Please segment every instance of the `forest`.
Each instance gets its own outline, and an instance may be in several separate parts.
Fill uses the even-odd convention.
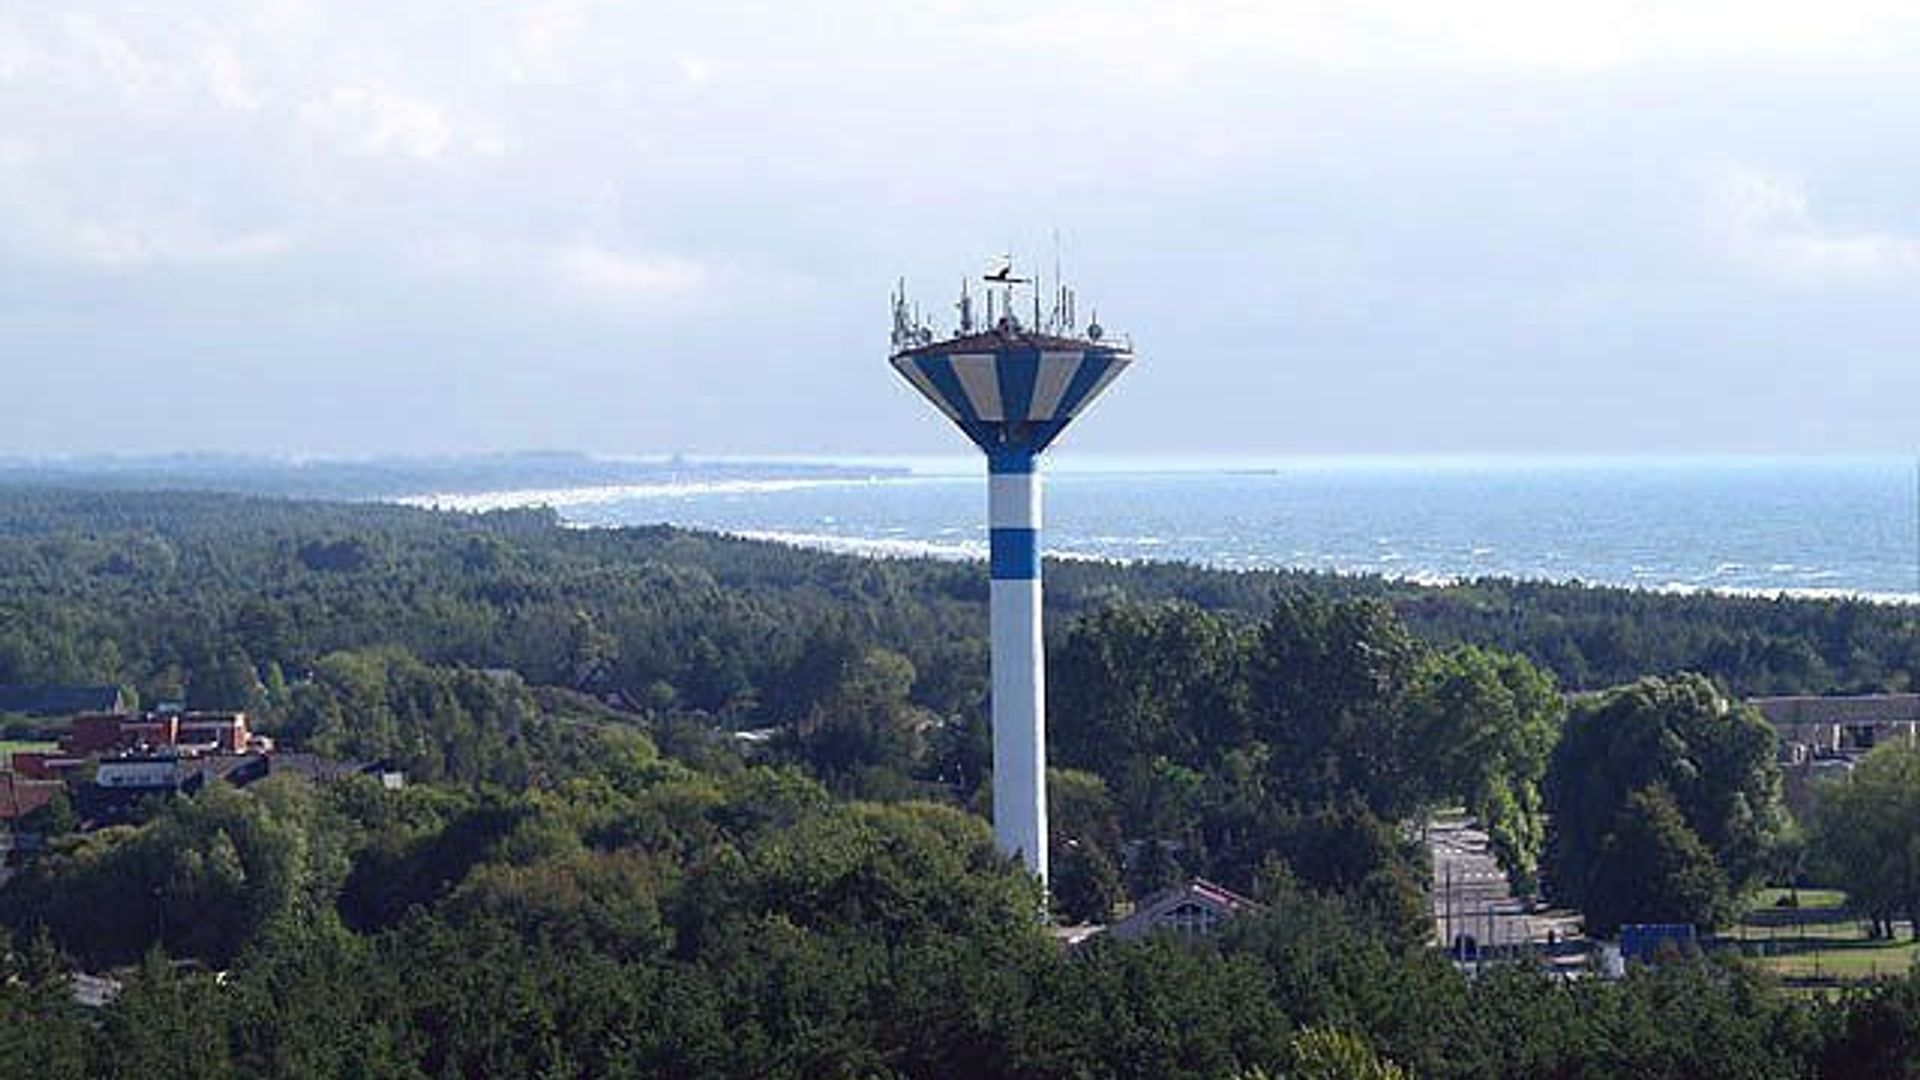
[[[234,704],[242,669],[300,671],[333,650],[395,644],[432,663],[511,668],[535,684],[632,693],[651,705],[703,711],[733,726],[778,719],[805,698],[805,653],[825,634],[891,647],[915,664],[915,699],[941,715],[974,709],[983,684],[985,577],[963,562],[856,559],[671,528],[569,530],[548,510],[447,514],[368,503],[328,503],[192,492],[79,492],[24,486],[0,491],[0,682],[118,682],[154,701],[190,694],[209,704]],[[1058,641],[1071,619],[1117,602],[1181,601],[1248,623],[1265,617],[1277,596],[1297,591],[1330,600],[1373,599],[1388,605],[1412,634],[1434,645],[1472,644],[1522,655],[1570,691],[1605,689],[1650,674],[1698,671],[1739,695],[1907,690],[1920,664],[1914,609],[1861,601],[1685,595],[1498,579],[1442,587],[1306,572],[1226,572],[1173,563],[1116,564],[1048,562],[1049,634]]]
[[[1214,942],[1055,944],[1035,885],[994,852],[981,804],[988,773],[984,573],[968,564],[850,559],[674,529],[572,530],[538,510],[469,515],[225,495],[17,490],[0,495],[0,682],[115,682],[145,701],[248,710],[285,745],[404,767],[409,788],[282,778],[148,807],[139,823],[62,836],[0,892],[0,919],[12,932],[0,994],[0,1069],[23,1075],[1066,1077],[1904,1075],[1920,1040],[1920,980],[1889,980],[1833,998],[1801,998],[1733,958],[1704,958],[1569,984],[1522,965],[1468,980],[1428,944],[1425,853],[1410,826],[1436,805],[1465,806],[1487,823],[1500,859],[1519,882],[1589,905],[1601,925],[1652,914],[1713,925],[1794,848],[1764,727],[1740,694],[1907,688],[1917,665],[1912,610],[1853,602],[1684,597],[1497,580],[1444,588],[1298,573],[1236,574],[1175,565],[1048,564],[1055,919],[1103,921],[1152,890],[1198,873],[1263,903]],[[98,1014],[71,1002],[69,971],[124,971],[126,991]]]

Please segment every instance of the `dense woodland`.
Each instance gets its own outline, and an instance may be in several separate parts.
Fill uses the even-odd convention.
[[[1101,943],[1063,955],[1046,933],[1038,890],[994,852],[980,809],[988,773],[984,576],[976,565],[849,559],[669,529],[571,530],[538,511],[472,516],[212,495],[21,490],[0,496],[0,682],[119,682],[147,700],[249,710],[285,744],[401,765],[416,782],[400,794],[358,780],[315,786],[287,777],[149,808],[142,823],[63,837],[0,893],[0,918],[14,933],[0,998],[0,1060],[24,1075],[1051,1077],[1390,1076],[1389,1061],[1420,1076],[1902,1076],[1920,1047],[1920,981],[1894,981],[1832,1001],[1794,998],[1734,961],[1699,961],[1567,986],[1523,967],[1468,981],[1430,947],[1418,819],[1436,805],[1466,805],[1489,825],[1499,856],[1521,882],[1590,905],[1596,928],[1651,916],[1713,924],[1795,850],[1762,724],[1732,694],[1908,687],[1918,664],[1912,610],[1855,603],[1686,597],[1495,581],[1444,589],[1302,574],[1228,574],[1181,566],[1049,565],[1055,918],[1101,921],[1156,887],[1203,873],[1267,903],[1216,943]],[[71,969],[129,969],[127,993],[97,1015],[70,1004],[63,977]]]
[[[544,510],[452,516],[380,505],[308,503],[213,494],[81,493],[19,487],[0,494],[0,681],[121,681],[149,698],[178,696],[197,678],[202,697],[220,697],[220,668],[280,666],[288,674],[337,649],[397,645],[432,663],[514,668],[534,684],[618,688],[743,723],[791,712],[810,640],[840,632],[902,652],[916,667],[915,699],[942,714],[975,708],[983,685],[985,577],[967,563],[852,559],[667,528],[569,530]],[[1048,564],[1048,599],[1056,636],[1071,618],[1115,602],[1180,601],[1258,621],[1282,592],[1385,601],[1414,635],[1433,644],[1469,643],[1524,655],[1569,690],[1601,689],[1660,672],[1700,671],[1738,694],[1906,690],[1920,667],[1920,637],[1914,609],[1862,602],[1687,596],[1494,579],[1445,588],[1301,572],[1232,573],[1164,563],[1122,566],[1076,561]]]

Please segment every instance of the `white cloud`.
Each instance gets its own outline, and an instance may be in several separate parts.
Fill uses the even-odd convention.
[[[1920,117],[1920,7],[1869,0],[1456,0],[1039,0],[1023,5],[732,2],[635,6],[611,0],[410,0],[65,1],[0,3],[0,270],[45,266],[50,289],[100,273],[116,281],[76,317],[110,332],[124,323],[116,306],[166,291],[181,264],[198,292],[332,300],[375,363],[424,366],[422,342],[519,326],[471,370],[512,375],[564,328],[574,348],[628,352],[657,339],[702,359],[774,341],[787,356],[835,354],[868,328],[870,297],[897,273],[943,276],[1004,245],[1032,248],[1056,227],[1101,314],[1163,335],[1220,372],[1282,340],[1303,385],[1346,378],[1321,358],[1402,355],[1409,340],[1515,367],[1560,326],[1609,324],[1638,347],[1723,299],[1745,333],[1779,342],[1796,332],[1768,279],[1855,285],[1920,280],[1920,221],[1841,201],[1859,191],[1893,201],[1920,179],[1920,154],[1905,137]],[[1792,298],[1849,309],[1827,328],[1895,335],[1911,324],[1896,289],[1832,288]],[[314,332],[269,301],[233,318],[251,333],[299,343]],[[191,356],[224,327],[159,311],[154,332]],[[739,390],[691,363],[675,376],[716,402]],[[775,441],[801,430],[769,411],[742,423]],[[0,316],[46,306],[10,277]],[[672,438],[687,409],[662,398],[659,438]],[[1569,371],[1583,356],[1569,335],[1546,343]],[[1552,302],[1559,313],[1515,325],[1503,314]],[[1719,168],[1726,158],[1767,163],[1771,171]],[[885,383],[833,371],[853,391]]]
[[[479,130],[466,140],[467,149],[475,156],[485,158],[506,156],[510,149],[510,143],[502,134],[492,130]]]
[[[989,29],[1003,44],[1121,60],[1153,77],[1178,69],[1199,69],[1223,55],[1292,58],[1336,66],[1472,68],[1505,67],[1591,71],[1645,62],[1875,55],[1892,56],[1920,30],[1920,8],[1891,0],[1846,0],[1816,5],[1797,0],[1590,0],[1544,3],[1534,0],[1308,0],[1190,0],[1186,3],[1121,5],[1085,0],[1015,15]]]
[[[216,101],[225,108],[247,111],[257,110],[263,106],[262,97],[255,87],[243,62],[227,43],[204,35],[199,63],[205,85]]]
[[[135,94],[145,93],[169,77],[165,66],[149,58],[124,35],[97,16],[86,12],[69,12],[61,18],[61,28],[76,59],[93,66],[106,75],[109,81],[122,90]]]
[[[267,230],[222,234],[193,223],[89,219],[60,221],[53,234],[54,243],[73,259],[102,266],[127,268],[160,263],[211,262],[255,259],[281,254],[292,246],[291,237],[282,232]]]
[[[299,118],[303,126],[349,153],[373,157],[398,156],[432,162],[445,155],[454,142],[454,133],[442,107],[417,98],[361,86],[335,88],[331,92],[300,107]]]
[[[682,78],[687,85],[694,87],[707,86],[713,79],[713,71],[712,64],[702,59],[689,57],[680,59],[678,63]]]
[[[701,263],[676,256],[644,255],[617,252],[590,242],[577,242],[554,253],[553,264],[561,279],[571,286],[610,298],[643,299],[682,296],[700,289],[708,281],[708,270]]]
[[[0,84],[23,79],[42,65],[45,60],[18,28],[0,24]]]
[[[504,46],[504,69],[510,83],[528,84],[560,81],[573,73],[577,50],[584,32],[584,17],[573,4],[548,2],[525,10]]]
[[[1365,5],[1403,32],[1427,41],[1448,45],[1467,58],[1512,65],[1596,69],[1647,61],[1696,61],[1713,59],[1853,55],[1876,51],[1899,35],[1910,35],[1920,22],[1911,4],[1858,0],[1818,5],[1798,0],[1672,0],[1656,4],[1638,0],[1590,0],[1584,3],[1539,3],[1535,0],[1459,0],[1445,5],[1388,1]]]
[[[36,142],[0,130],[0,167],[11,169],[24,167],[39,157],[41,152]]]
[[[512,295],[518,303],[537,293],[563,305],[584,304],[611,313],[656,313],[684,309],[688,303],[709,299],[715,271],[708,263],[681,255],[614,248],[587,238],[554,245],[537,237],[506,237],[479,232],[442,232],[409,237],[400,245],[405,266],[414,274],[451,281],[467,282]]]
[[[1820,283],[1837,280],[1902,276],[1920,273],[1920,238],[1887,231],[1847,231],[1831,227],[1817,219],[1803,185],[1797,181],[1736,162],[1725,167],[1714,209],[1734,257],[1771,275],[1807,283]]]

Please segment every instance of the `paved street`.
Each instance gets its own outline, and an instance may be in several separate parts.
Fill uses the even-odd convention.
[[[1567,943],[1578,936],[1578,916],[1568,912],[1533,912],[1512,893],[1508,880],[1489,850],[1487,835],[1468,818],[1453,817],[1433,820],[1425,834],[1432,856],[1434,878],[1431,899],[1437,942],[1450,943],[1467,934],[1482,948]]]

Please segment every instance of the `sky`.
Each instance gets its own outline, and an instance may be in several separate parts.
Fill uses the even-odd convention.
[[[947,326],[958,284],[1005,252],[1050,272],[1055,252],[1103,324],[1130,333],[1141,359],[1058,445],[1089,454],[1910,453],[1920,386],[1920,7],[1904,2],[1402,0],[1140,3],[600,3],[581,0],[198,0],[192,3],[0,0],[0,455],[216,451],[356,455],[555,449],[610,453],[823,455],[957,452],[961,437],[887,368],[888,294],[897,278]]]

